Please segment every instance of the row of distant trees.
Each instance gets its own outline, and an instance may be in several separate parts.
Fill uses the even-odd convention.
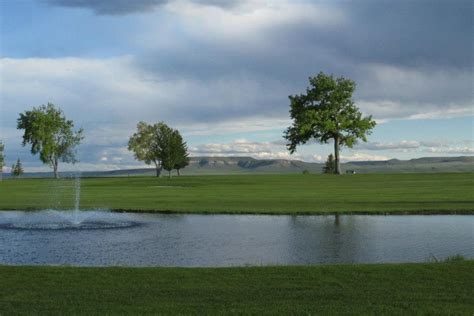
[[[55,178],[59,178],[58,166],[60,162],[69,163],[76,163],[76,148],[84,138],[83,129],[74,130],[74,122],[66,118],[62,110],[53,104],[49,103],[21,113],[17,121],[17,128],[24,131],[22,145],[25,146],[30,145],[32,155],[39,154],[40,161],[51,166],[53,170]],[[176,169],[178,173],[189,164],[189,157],[187,145],[177,129],[172,128],[162,122],[151,125],[141,121],[137,126],[137,132],[130,137],[128,144],[128,149],[133,152],[136,159],[155,166],[157,176],[160,176],[162,169],[168,171],[168,176],[171,177],[171,171]],[[16,164],[12,166],[12,174],[16,176],[23,174],[22,163],[18,160]],[[4,164],[4,145],[0,142],[0,174]]]
[[[284,132],[284,137],[287,141],[287,147],[290,153],[294,153],[299,145],[304,144],[313,139],[321,143],[334,142],[334,156],[330,156],[324,170],[326,172],[341,173],[340,162],[340,149],[345,146],[351,148],[356,144],[358,140],[367,141],[367,137],[376,124],[371,116],[363,116],[352,100],[352,96],[356,86],[354,81],[341,77],[337,78],[320,72],[317,76],[309,78],[310,85],[303,94],[289,96],[290,102],[290,114],[293,124]],[[23,146],[30,145],[32,154],[39,154],[41,161],[52,166],[56,179],[58,176],[58,162],[76,162],[75,149],[84,138],[82,129],[74,131],[74,122],[66,119],[62,111],[49,103],[20,114],[16,128],[24,130],[23,141]],[[178,130],[171,128],[162,122],[151,125],[141,121],[137,126],[137,132],[130,137],[127,148],[134,153],[135,158],[148,164],[154,164],[156,169],[156,175],[160,176],[162,169],[167,170],[170,177],[173,169],[177,169],[178,175],[181,169],[188,165],[189,159],[186,145]],[[0,167],[4,165],[3,146],[0,144]]]

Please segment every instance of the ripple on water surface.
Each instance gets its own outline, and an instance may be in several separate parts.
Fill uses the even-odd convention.
[[[141,223],[130,220],[126,214],[120,214],[107,211],[83,211],[73,210],[67,211],[47,210],[45,211],[23,212],[19,211],[3,212],[0,216],[0,229],[35,230],[81,230],[104,229],[115,229],[139,226]]]
[[[103,266],[169,266],[202,267],[256,265],[282,265],[342,263],[424,262],[432,258],[442,259],[458,254],[470,258],[474,258],[474,215],[388,216],[342,215],[336,218],[332,216],[204,215],[176,214],[122,213],[103,211],[49,211],[36,212],[0,211],[0,264]]]

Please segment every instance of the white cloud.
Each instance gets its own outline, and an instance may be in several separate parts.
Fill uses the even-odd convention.
[[[447,68],[441,69],[423,67],[411,68],[386,64],[366,63],[357,67],[356,71],[358,79],[357,103],[365,113],[372,114],[375,118],[383,120],[400,118],[407,119],[433,119],[458,117],[474,115],[474,105],[472,97],[472,76],[470,69],[451,69]]]
[[[289,26],[299,23],[303,23],[309,26],[327,29],[344,23],[346,19],[344,13],[338,9],[321,3],[317,4],[313,3],[298,3],[281,1],[274,3],[259,1],[248,2],[239,6],[239,10],[226,10],[222,8],[213,6],[204,6],[188,1],[174,1],[167,4],[164,8],[171,12],[175,13],[190,34],[202,40],[215,40],[217,36],[220,40],[229,41],[239,40],[251,41],[261,37],[267,31],[272,28],[279,26]]]
[[[341,155],[341,161],[345,162],[354,161],[380,161],[389,160],[390,158],[386,156],[380,155],[375,155],[359,152],[352,152],[354,153]]]
[[[193,156],[219,156],[223,157],[230,156],[249,156],[258,159],[288,159],[292,160],[297,159],[301,160],[309,158],[300,154],[295,154],[291,155],[286,149],[285,145],[280,142],[257,142],[244,139],[238,139],[229,143],[213,143],[203,144],[189,148]]]
[[[433,109],[433,110],[422,113],[413,114],[407,118],[411,120],[424,119],[446,119],[458,117],[474,116],[474,109],[473,105],[468,105],[464,106],[452,104],[448,104],[445,108],[437,110]]]
[[[315,154],[317,155],[313,155],[312,157],[315,162],[322,162],[326,161],[327,158],[322,157],[324,156],[319,155]]]
[[[449,154],[470,155],[474,155],[474,148],[472,147],[450,147],[446,146],[448,147],[428,147],[422,150],[425,152],[432,153]]]
[[[403,140],[398,142],[374,142],[362,143],[356,146],[357,149],[361,149],[377,151],[379,150],[395,152],[439,153],[442,154],[453,154],[470,155],[474,153],[473,141],[468,140],[466,141],[458,141],[450,142],[446,140],[426,141]]]
[[[418,149],[420,146],[420,142],[416,141],[412,141],[402,140],[403,141],[395,142],[373,142],[361,143],[356,146],[356,148],[358,148],[370,150],[388,150],[409,149]]]
[[[284,129],[288,127],[291,123],[290,119],[266,117],[262,116],[254,116],[252,117],[222,121],[223,122],[200,123],[196,123],[183,125],[179,124],[176,126],[187,136],[207,136],[212,135],[216,136],[221,135],[226,135],[234,133],[249,132],[279,131],[283,132]]]
[[[212,143],[204,144],[192,147],[191,150],[192,153],[201,154],[250,154],[267,153],[271,152],[276,148],[283,147],[275,144],[271,142],[254,142],[243,139],[238,139],[230,143]]]

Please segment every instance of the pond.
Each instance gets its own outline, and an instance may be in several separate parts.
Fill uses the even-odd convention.
[[[424,262],[459,254],[469,258],[474,258],[474,215],[386,216],[340,215],[337,219],[333,216],[277,216],[255,215],[175,215],[136,213],[116,213],[104,211],[41,211],[37,212],[1,211],[0,216],[0,264],[30,265],[119,266],[157,266],[210,267],[256,265],[290,265],[336,263]]]

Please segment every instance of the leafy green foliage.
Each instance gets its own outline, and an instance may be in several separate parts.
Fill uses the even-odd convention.
[[[61,109],[57,108],[49,102],[47,105],[43,105],[32,110],[21,113],[17,121],[17,128],[24,130],[23,141],[23,146],[31,144],[31,153],[35,155],[39,153],[42,162],[53,167],[55,176],[57,179],[58,162],[73,163],[77,162],[75,155],[75,149],[80,143],[83,138],[83,130],[80,129],[76,132],[73,131],[74,125],[73,121],[66,119]]]
[[[169,126],[162,122],[151,125],[144,122],[139,122],[137,126],[137,132],[132,135],[129,140],[128,147],[129,150],[134,152],[135,158],[148,164],[154,163],[157,171],[157,176],[159,176],[162,168],[170,172],[172,170],[178,165],[183,166],[187,158],[187,150],[186,145],[178,131],[171,128]]]
[[[335,79],[332,75],[328,76],[321,72],[317,76],[309,78],[310,84],[305,94],[289,96],[290,102],[290,113],[293,123],[285,132],[284,136],[288,142],[287,146],[290,152],[294,153],[298,145],[307,143],[309,140],[314,139],[321,143],[327,143],[331,140],[334,140],[335,146],[335,172],[340,173],[339,162],[339,148],[343,146],[353,147],[359,139],[367,142],[367,136],[376,125],[371,116],[363,117],[361,113],[352,100],[352,95],[355,90],[355,82],[351,80],[341,77]]]
[[[326,174],[334,173],[335,169],[335,165],[334,156],[331,154],[329,154],[327,159],[323,168],[323,173],[328,173]]]
[[[17,160],[16,164],[12,165],[12,168],[11,173],[13,177],[18,177],[22,175],[23,175],[24,171],[22,164],[20,160],[21,159],[17,159]]]
[[[167,145],[163,149],[163,168],[169,172],[169,175],[171,175],[171,170],[176,169],[178,170],[184,168],[189,162],[186,143],[183,140],[181,135],[177,130],[173,130],[169,137]]]
[[[186,142],[185,142],[181,139],[182,140],[177,143],[176,151],[177,149],[177,159],[173,168],[177,170],[178,175],[180,175],[180,170],[184,168],[189,165],[189,157],[188,150]]]

